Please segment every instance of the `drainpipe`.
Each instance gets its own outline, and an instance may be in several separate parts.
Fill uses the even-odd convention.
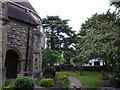
[[[31,23],[31,19],[30,19],[28,27],[27,39],[26,50],[26,54],[25,61],[26,59],[25,64],[25,76],[27,76],[27,75],[28,71],[27,73],[28,69],[27,71],[28,67],[28,60],[29,48],[29,43],[30,31]],[[26,12],[29,18],[29,16],[30,16],[28,12],[26,10]]]

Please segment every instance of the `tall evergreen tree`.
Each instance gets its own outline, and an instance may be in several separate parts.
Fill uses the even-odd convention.
[[[44,27],[47,43],[47,47],[49,47],[53,50],[60,50],[67,49],[69,46],[70,45],[72,44],[72,40],[71,37],[76,33],[70,29],[72,29],[72,28],[68,26],[68,21],[70,20],[63,20],[58,16],[47,16],[47,18],[44,18],[43,21],[43,29]]]
[[[118,8],[120,7],[120,0],[110,0],[110,5],[114,5],[117,9]]]
[[[43,19],[43,27],[45,31],[46,41],[47,48],[43,51],[43,62],[46,63],[50,63],[52,65],[56,62],[63,63],[67,62],[68,64],[71,57],[72,58],[73,55],[70,54],[73,53],[73,49],[71,49],[71,46],[74,45],[75,41],[74,38],[76,34],[75,35],[75,30],[74,32],[70,26],[69,28],[68,21],[70,20],[63,20],[58,16],[47,16],[47,17]]]

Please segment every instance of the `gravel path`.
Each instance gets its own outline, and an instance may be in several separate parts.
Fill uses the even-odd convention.
[[[77,78],[73,77],[69,77],[70,85],[69,83],[69,88],[77,88],[78,89],[83,87],[81,83]]]

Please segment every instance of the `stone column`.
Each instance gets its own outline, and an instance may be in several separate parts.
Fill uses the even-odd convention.
[[[6,16],[7,18],[7,12],[6,14],[7,10],[7,6],[5,5],[7,5],[5,0],[0,0],[0,86],[3,85],[4,85],[5,75],[6,70],[5,69],[4,65],[5,59],[6,45],[5,42],[6,44],[6,37],[7,39],[6,35],[7,35],[5,27],[7,20],[6,22],[7,19]],[[5,21],[5,18],[6,18],[6,19]]]
[[[0,0],[0,87],[2,84],[2,29],[3,31],[2,22],[2,16],[3,18],[2,12],[3,14],[2,9],[2,2]]]

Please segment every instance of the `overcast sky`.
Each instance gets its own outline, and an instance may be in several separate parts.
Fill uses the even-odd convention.
[[[69,23],[70,26],[73,27],[73,30],[78,30],[76,31],[80,30],[80,27],[82,23],[84,23],[85,20],[95,14],[96,12],[100,14],[101,13],[106,12],[110,7],[113,10],[113,9],[114,8],[109,6],[109,0],[29,0],[29,1],[38,13],[39,14],[41,18],[45,18],[47,15],[52,16],[56,16],[56,15],[60,16],[60,18],[64,19],[68,19],[70,20]]]

